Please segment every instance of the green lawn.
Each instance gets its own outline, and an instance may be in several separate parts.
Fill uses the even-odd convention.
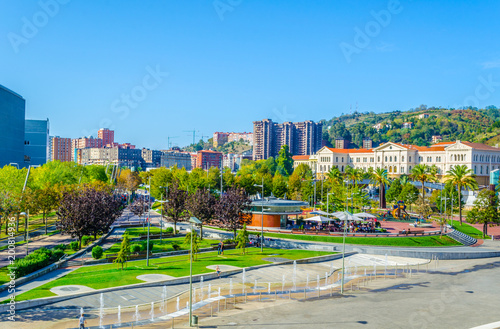
[[[41,228],[45,227],[45,223],[44,225],[42,218],[42,215],[33,215],[35,216],[30,216],[29,221],[29,231],[31,232]],[[24,229],[25,220],[23,216],[20,216],[19,221],[19,230],[20,231],[16,232],[16,235],[20,235],[24,234],[25,230]],[[51,212],[47,217],[47,225],[50,226],[54,224],[58,218],[55,216],[55,212]],[[0,238],[5,238],[9,236],[5,234],[5,230],[4,230],[0,232]]]
[[[385,246],[414,247],[428,247],[451,246],[456,246],[461,244],[446,236],[424,236],[422,237],[345,237],[346,244],[368,245]],[[311,241],[337,243],[342,243],[342,237],[306,235],[292,234],[270,233],[264,233],[264,237],[271,237]]]
[[[150,266],[146,268],[146,260],[132,261],[128,262],[128,266],[123,270],[116,264],[110,264],[90,266],[80,268],[59,279],[55,280],[33,290],[24,293],[17,296],[16,301],[33,299],[51,296],[56,296],[49,290],[57,286],[74,284],[85,285],[95,289],[101,289],[111,287],[127,285],[144,282],[135,278],[139,275],[152,273],[157,274],[164,274],[176,277],[180,277],[189,275],[189,259],[187,255],[168,257],[150,260]],[[240,250],[229,250],[224,252],[224,256],[218,256],[216,252],[203,253],[198,255],[198,260],[193,263],[193,274],[200,274],[214,272],[214,270],[205,268],[209,265],[230,265],[240,267],[245,267],[270,263],[261,259],[267,257],[281,257],[291,259],[299,259],[331,254],[331,252],[326,252],[303,250],[282,250],[265,248],[262,254],[258,248],[249,248],[246,255],[242,255]]]
[[[140,227],[127,228],[126,231],[128,234],[130,238],[137,238],[141,236],[142,235],[147,235],[148,230],[146,225],[144,228],[142,226]],[[150,229],[150,234],[153,235],[160,234],[160,228],[151,226]],[[166,233],[165,229],[162,229],[162,233],[165,234],[172,234],[170,233]]]
[[[463,223],[461,226],[459,220],[453,220],[452,224],[454,228],[455,229],[472,237],[478,239],[483,239],[483,233],[481,231],[470,225],[465,222],[465,219],[463,219]],[[484,238],[485,239],[492,239],[488,236]]]
[[[173,243],[177,243],[180,247],[181,250],[186,250],[190,248],[190,244],[184,244],[184,237],[177,237],[175,238],[163,238],[161,245],[159,239],[152,240],[154,243],[152,252],[155,253],[160,252],[173,251],[174,249],[172,246]],[[210,245],[218,243],[218,240],[203,239],[200,244],[200,248],[207,248],[212,246]],[[116,243],[106,250],[104,254],[113,254],[119,252],[121,243]],[[131,241],[131,245],[134,244],[139,244],[144,241]]]

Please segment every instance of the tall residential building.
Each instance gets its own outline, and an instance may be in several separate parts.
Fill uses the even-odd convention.
[[[363,149],[369,149],[373,148],[373,140],[369,138],[364,138],[363,141]]]
[[[221,168],[223,164],[223,154],[220,152],[213,151],[207,150],[202,150],[197,152],[196,159],[196,166],[197,168],[208,169],[212,167],[214,167]]]
[[[294,123],[290,122],[286,122],[281,124],[275,123],[268,118],[263,120],[254,122],[253,139],[253,159],[256,160],[266,159],[272,156],[276,158],[282,145],[288,145],[290,152],[294,155],[311,155],[318,151],[322,146],[322,124],[311,121],[298,122]]]
[[[125,149],[116,147],[114,148],[89,148],[77,149],[76,156],[78,164],[95,164],[104,165],[108,163],[127,167],[141,167],[143,164],[141,149]]]
[[[25,165],[42,165],[47,162],[49,150],[49,119],[44,120],[25,120],[25,130],[24,134],[25,138],[24,143],[24,159]]]
[[[0,167],[13,163],[17,164],[18,167],[24,167],[24,142],[25,138],[24,134],[25,128],[25,99],[21,96],[1,85],[0,86]]]
[[[114,131],[107,128],[102,128],[98,130],[98,138],[102,139],[103,146],[105,147],[109,145],[111,148],[114,142]]]
[[[52,137],[51,135],[49,145],[49,161],[53,161],[58,160],[63,162],[67,162],[71,161],[72,156],[71,138],[62,138],[58,136]]]

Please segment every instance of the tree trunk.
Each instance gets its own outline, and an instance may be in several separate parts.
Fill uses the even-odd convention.
[[[203,240],[203,226],[201,223],[200,228],[200,240]]]
[[[379,190],[380,195],[379,199],[379,206],[381,209],[386,208],[385,191],[385,185],[382,183],[380,183]]]
[[[79,251],[81,249],[82,245],[82,236],[77,237],[79,238]]]
[[[173,231],[174,235],[175,236],[177,231],[176,228],[176,220],[174,220],[174,233]]]
[[[484,239],[487,235],[487,228],[488,222],[485,222],[483,228],[483,237]]]
[[[45,235],[49,234],[47,232],[47,220],[45,216],[45,212],[43,212],[42,215],[45,225]]]
[[[425,204],[425,192],[424,181],[421,181],[422,185],[422,201],[424,206]]]
[[[460,224],[462,227],[462,215],[461,198],[461,187],[462,186],[458,185],[458,198],[459,214]]]

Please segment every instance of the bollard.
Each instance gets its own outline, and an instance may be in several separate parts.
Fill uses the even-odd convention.
[[[217,312],[220,312],[220,298],[218,301],[218,305]]]
[[[211,307],[211,313],[210,317],[213,317],[213,303],[210,303]]]
[[[223,299],[225,300],[225,310],[227,310],[227,298]]]
[[[318,286],[318,298],[320,298],[320,290]]]
[[[171,328],[173,329],[174,327],[174,319],[172,316],[172,323]]]
[[[352,283],[351,281],[350,288],[351,293],[353,291],[352,287]]]
[[[333,295],[333,283],[330,288],[330,297],[334,296]]]
[[[261,301],[261,298],[262,292],[259,292],[259,301]]]
[[[234,297],[233,305],[235,308],[236,302],[236,297],[234,294],[233,299]]]
[[[277,300],[277,290],[275,290],[275,300]]]
[[[306,298],[306,288],[304,288],[304,301]]]
[[[245,303],[247,303],[247,295],[246,291],[244,295],[245,297]]]
[[[289,291],[289,301],[291,298],[291,288]]]

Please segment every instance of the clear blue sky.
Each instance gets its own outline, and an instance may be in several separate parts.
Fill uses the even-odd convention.
[[[273,1],[225,0],[210,1],[41,0],[41,3],[66,2],[45,15],[39,1],[0,0],[0,83],[25,97],[27,101],[27,118],[50,118],[51,134],[74,138],[96,132],[101,126],[112,126],[117,141],[158,149],[166,148],[167,136],[178,136],[173,142],[182,146],[192,141],[192,134],[183,131],[197,129],[199,135],[210,135],[215,131],[252,131],[252,121],[269,118],[280,122],[327,119],[347,112],[358,103],[359,110],[380,112],[409,109],[424,104],[429,106],[500,105],[500,46],[498,42],[500,1],[401,1],[399,5],[391,5],[389,1]],[[378,23],[371,13],[390,12]],[[356,38],[356,29],[367,30],[370,36]],[[158,69],[163,73],[154,80],[147,72]],[[128,106],[121,97],[136,92]],[[349,57],[345,55],[346,48],[353,52]],[[33,23],[38,31],[29,30]]]

